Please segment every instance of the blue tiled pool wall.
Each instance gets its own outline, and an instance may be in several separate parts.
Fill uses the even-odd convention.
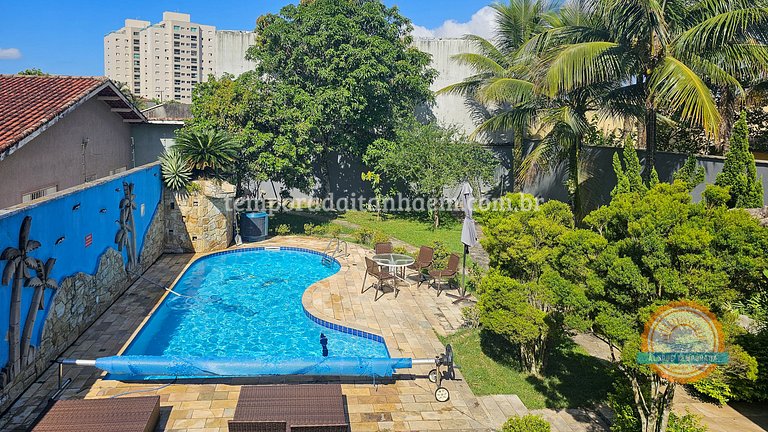
[[[30,239],[39,241],[41,246],[28,254],[44,262],[49,258],[55,258],[56,262],[50,276],[60,284],[65,279],[78,273],[96,275],[101,257],[109,248],[116,249],[115,236],[119,227],[117,223],[120,214],[119,203],[124,196],[123,181],[134,184],[135,203],[137,207],[134,213],[137,252],[140,260],[146,235],[161,201],[162,188],[159,165],[151,165],[145,168],[133,170],[105,181],[97,181],[88,187],[28,205],[0,216],[0,252],[8,247],[18,248],[19,230],[25,217],[31,216]],[[49,313],[55,291],[47,288],[44,294],[44,309],[37,312],[31,345],[38,346],[46,317]],[[11,286],[0,286],[0,334],[7,334],[9,319]],[[21,319],[22,327],[26,320],[34,289],[26,286],[22,291]],[[8,342],[3,340],[0,344],[0,365],[4,365],[8,357]],[[7,261],[0,261],[0,272],[5,266]],[[127,256],[123,250],[123,257],[127,262]]]
[[[337,331],[381,343],[385,346],[389,355],[389,350],[383,337],[379,335],[330,322],[317,317],[311,314],[302,303],[302,308],[306,316],[315,323],[324,327]],[[226,250],[209,254],[199,259],[203,259],[209,257],[234,253],[252,251],[276,250],[289,251],[295,251],[313,254],[332,260],[331,262],[341,266],[340,262],[334,258],[324,253],[309,249],[304,248],[280,246],[281,247],[252,247]]]

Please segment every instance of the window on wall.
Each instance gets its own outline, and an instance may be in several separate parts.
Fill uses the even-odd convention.
[[[58,189],[57,186],[53,186],[41,189],[28,193],[22,195],[22,202],[24,203],[29,202],[33,200],[39,199],[57,192]]]

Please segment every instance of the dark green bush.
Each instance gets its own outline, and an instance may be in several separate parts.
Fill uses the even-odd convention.
[[[701,417],[688,412],[681,416],[673,412],[670,414],[667,432],[707,432],[708,428],[701,424]]]

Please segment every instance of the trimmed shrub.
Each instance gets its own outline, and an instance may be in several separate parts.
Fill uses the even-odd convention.
[[[719,186],[729,186],[731,196],[728,202],[728,207],[745,208],[756,208],[763,207],[763,195],[762,178],[757,177],[754,155],[749,150],[749,131],[746,120],[746,113],[742,111],[741,116],[734,126],[730,141],[731,146],[726,156],[722,171],[717,177],[715,184]]]
[[[706,186],[706,188],[702,195],[708,207],[717,207],[726,206],[731,199],[730,190],[730,186],[721,186],[710,184]]]
[[[385,234],[382,232],[378,231],[373,234],[371,241],[371,245],[374,245],[378,243],[385,243],[390,241],[390,237]]]
[[[353,234],[354,238],[357,243],[366,245],[371,244],[374,236],[374,231],[368,228],[362,227],[364,228],[357,229]]]
[[[515,416],[508,419],[502,427],[502,432],[550,432],[551,430],[550,424],[540,416],[528,414],[522,417]]]
[[[278,226],[276,230],[276,234],[281,236],[288,235],[291,233],[291,229],[290,225],[286,224],[282,224]]]
[[[680,416],[674,412],[670,413],[668,426],[667,428],[667,432],[707,432],[708,428],[701,424],[701,417],[690,413],[686,411],[686,414]]]

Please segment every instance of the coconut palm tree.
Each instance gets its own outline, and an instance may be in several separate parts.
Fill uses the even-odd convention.
[[[51,278],[50,275],[56,260],[55,258],[50,258],[44,263],[40,260],[35,260],[35,266],[36,276],[29,279],[28,286],[33,287],[34,291],[32,300],[30,304],[22,334],[21,343],[21,364],[26,365],[30,363],[34,360],[34,352],[31,343],[32,332],[34,328],[38,312],[44,309],[44,294],[46,289],[58,289],[58,284],[56,280]]]
[[[135,194],[133,193],[134,183],[123,182],[124,196],[119,203],[120,213],[120,217],[118,221],[119,229],[114,240],[118,245],[118,250],[122,252],[123,248],[126,248],[127,258],[126,270],[130,272],[137,266],[138,262],[136,240],[135,236],[136,234],[135,223],[133,215],[133,211],[137,208],[135,201]]]
[[[529,65],[521,57],[520,48],[532,37],[547,28],[547,21],[554,16],[552,5],[545,0],[511,0],[507,3],[498,3],[492,6],[496,11],[497,34],[493,41],[472,34],[464,37],[475,45],[477,53],[464,53],[453,56],[453,60],[474,70],[475,74],[458,83],[450,85],[438,91],[438,94],[458,94],[490,107],[491,116],[476,130],[474,135],[484,134],[490,136],[502,133],[512,132],[514,140],[512,167],[513,178],[517,179],[521,174],[523,149],[528,133],[528,125],[533,110],[530,102],[533,95],[534,86]]]
[[[0,254],[0,260],[7,261],[2,276],[2,284],[6,285],[12,282],[8,340],[9,347],[7,364],[2,371],[3,382],[7,383],[15,377],[20,370],[21,363],[20,342],[20,322],[22,291],[24,285],[30,278],[29,269],[35,268],[36,262],[34,258],[28,256],[28,253],[40,247],[40,242],[29,239],[32,218],[27,215],[23,220],[20,230],[18,248],[8,247]]]
[[[225,132],[214,130],[201,131],[197,130],[183,130],[177,137],[173,149],[177,150],[184,159],[188,160],[196,176],[219,177],[225,173],[232,165],[240,149],[238,142]]]
[[[764,44],[768,30],[768,11],[764,1],[670,0],[659,2],[648,0],[585,0],[577,3],[591,18],[588,22],[552,28],[532,38],[522,50],[550,57],[542,85],[550,96],[593,85],[608,85],[614,87],[612,91],[605,94],[603,101],[617,100],[625,103],[626,116],[636,116],[641,125],[646,149],[646,167],[644,174],[647,180],[655,166],[656,130],[659,115],[668,115],[690,124],[702,127],[710,136],[717,137],[720,131],[722,117],[711,88],[725,88],[741,98],[743,89],[739,79],[758,79],[768,71],[768,50]]]
[[[568,187],[574,212],[578,216],[582,211],[580,185],[583,180],[580,175],[580,153],[584,135],[589,129],[588,112],[594,108],[595,95],[598,85],[552,95],[547,94],[540,83],[547,58],[541,55],[544,51],[524,50],[534,37],[552,28],[575,25],[586,19],[581,9],[565,6],[557,14],[545,2],[526,0],[511,0],[509,5],[496,5],[499,33],[494,43],[475,36],[469,37],[481,54],[461,54],[454,57],[456,61],[474,68],[478,73],[463,81],[444,88],[440,92],[461,94],[484,104],[496,107],[492,115],[478,127],[475,133],[490,135],[513,130],[515,138],[514,176],[521,182],[529,180],[539,172],[553,169],[565,160],[568,173]],[[522,148],[530,143],[530,148]]]

